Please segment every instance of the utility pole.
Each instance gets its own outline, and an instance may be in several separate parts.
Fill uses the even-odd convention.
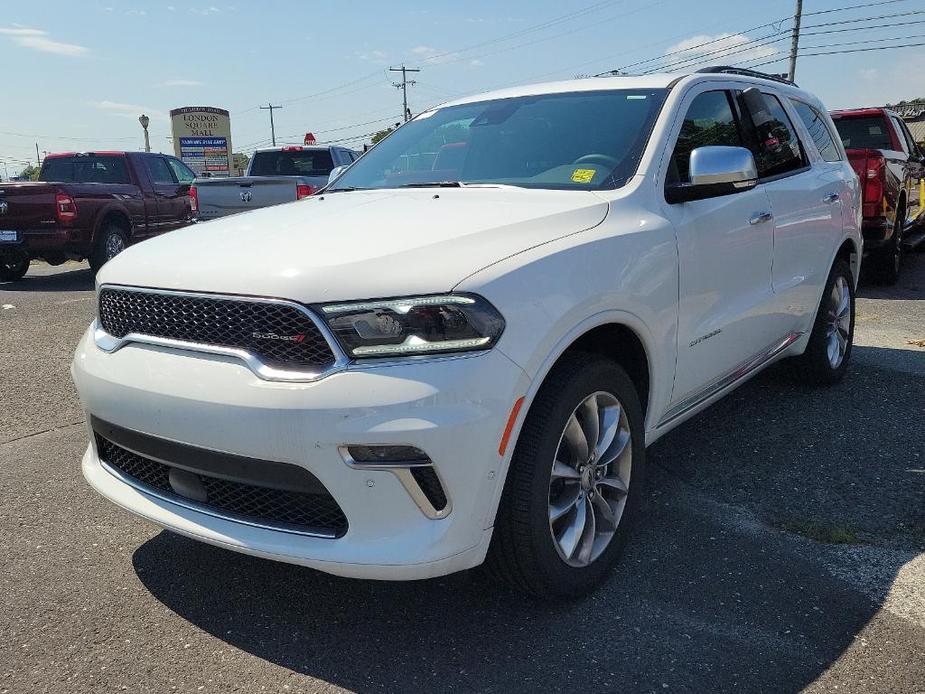
[[[795,73],[799,42],[800,29],[802,13],[802,0],[796,0],[796,5],[793,20],[792,39],[789,66],[788,78],[792,83],[795,79]]]
[[[272,103],[268,103],[267,107],[259,106],[260,110],[267,110],[269,111],[271,130],[271,136],[272,144],[275,148],[276,145],[275,134],[275,128],[273,114],[273,109],[280,109],[283,107],[280,105],[272,105]]]
[[[403,94],[403,122],[410,120],[410,112],[408,107],[407,92],[407,86],[416,84],[416,80],[407,80],[407,73],[418,73],[422,70],[415,68],[407,68],[403,63],[400,68],[389,67],[390,72],[402,72],[402,81],[399,83],[393,83],[393,86],[402,90]]]
[[[41,161],[39,151],[39,146],[37,142],[35,144],[36,150],[37,166],[41,167]]]

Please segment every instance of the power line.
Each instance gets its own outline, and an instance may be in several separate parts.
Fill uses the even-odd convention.
[[[891,4],[895,4],[901,2],[907,2],[910,0],[879,0],[881,1],[830,9],[803,13],[803,16],[813,16],[864,8]]]
[[[834,51],[829,51],[813,53],[805,53],[803,57],[809,57],[844,54],[867,52],[886,50],[890,50],[913,47],[925,46],[925,42],[920,43],[912,43],[899,45],[854,49],[850,49]],[[749,65],[750,68],[760,67],[778,62],[782,59],[777,59],[770,61]]]

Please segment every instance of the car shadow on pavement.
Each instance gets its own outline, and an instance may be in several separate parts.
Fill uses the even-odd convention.
[[[139,579],[168,608],[226,643],[288,669],[359,692],[460,690],[505,691],[583,689],[587,691],[796,691],[812,683],[845,653],[877,612],[892,583],[892,574],[867,595],[825,570],[815,557],[817,545],[777,528],[786,519],[849,522],[866,538],[894,537],[900,524],[916,524],[923,511],[921,481],[904,478],[908,463],[902,456],[922,450],[923,428],[908,429],[908,403],[921,403],[922,381],[859,364],[835,390],[810,389],[798,384],[781,364],[652,446],[645,517],[611,580],[587,600],[555,605],[534,602],[491,582],[478,571],[428,581],[391,583],[341,579],[300,567],[247,557],[163,532],[137,549],[132,560]],[[877,393],[876,401],[862,400],[855,393]],[[899,620],[916,641],[922,634]]]
[[[925,278],[925,247],[915,252],[905,253],[898,282],[892,286],[879,284],[871,275],[863,261],[860,285],[857,293],[858,298],[892,300],[915,299],[925,299],[925,284],[921,278]]]
[[[34,267],[22,280],[15,282],[0,282],[0,292],[58,292],[93,291],[95,286],[93,274],[84,266],[79,266],[72,269],[48,273],[33,273]]]

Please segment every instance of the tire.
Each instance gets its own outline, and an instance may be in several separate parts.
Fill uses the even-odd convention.
[[[97,274],[104,264],[127,247],[128,239],[125,230],[115,224],[109,224],[103,228],[97,236],[92,250],[88,260],[93,274]]]
[[[12,251],[0,252],[0,281],[6,282],[19,281],[25,276],[28,271],[30,263],[29,255],[22,251]]]
[[[548,376],[529,411],[513,453],[487,559],[487,567],[492,574],[520,590],[542,599],[576,599],[589,593],[605,579],[619,559],[638,511],[643,493],[645,458],[643,414],[634,385],[624,370],[614,362],[597,355],[580,353],[565,357]],[[591,398],[602,409],[604,421],[617,421],[614,441],[597,460],[600,467],[576,462],[570,436],[565,430],[573,417],[582,434],[587,430],[576,416],[592,411],[587,404]],[[553,460],[567,460],[573,472],[579,467],[586,469],[579,479],[554,477]],[[581,524],[580,507],[593,511],[596,533]],[[567,508],[573,495],[579,496],[569,512],[552,521],[553,508]],[[586,528],[577,538],[576,550],[568,557],[567,550],[576,534],[568,529],[572,527]],[[602,507],[605,503],[616,520],[615,531],[605,520]],[[619,450],[621,439],[624,443],[621,454],[610,465],[603,462]],[[613,400],[622,406],[620,415],[612,411]],[[597,427],[605,432],[612,428]],[[582,541],[594,537],[592,543]]]
[[[810,338],[804,354],[799,357],[799,369],[804,379],[815,385],[833,385],[839,382],[845,374],[852,351],[855,322],[855,295],[853,279],[848,262],[839,259],[834,265],[827,280]],[[838,311],[842,298],[846,294],[848,305],[844,311]],[[837,350],[837,359],[833,357],[833,344]],[[843,351],[837,346],[843,342],[844,346]]]
[[[902,243],[903,221],[905,217],[905,212],[901,210],[896,217],[891,238],[884,247],[874,252],[869,259],[873,270],[873,279],[877,282],[884,285],[895,285],[899,278],[902,255]]]

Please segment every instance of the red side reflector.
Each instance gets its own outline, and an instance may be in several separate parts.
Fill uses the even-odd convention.
[[[514,403],[508,420],[498,449],[501,456],[505,455],[506,449],[520,410],[524,402],[525,397],[521,397]]]
[[[296,191],[297,199],[301,199],[305,197],[311,196],[316,190],[310,185],[304,184],[297,184]]]

